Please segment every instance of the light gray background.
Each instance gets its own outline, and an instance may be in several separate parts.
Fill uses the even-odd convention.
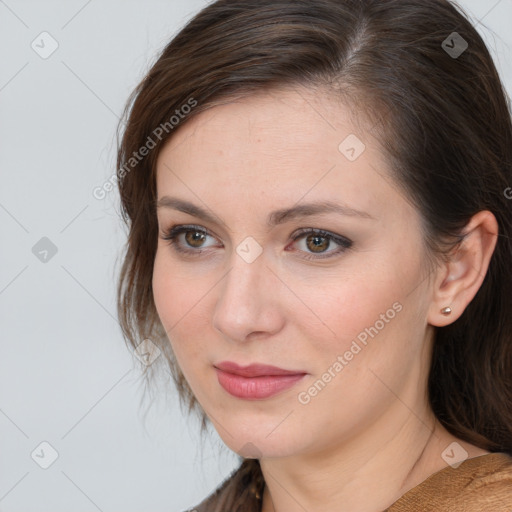
[[[231,471],[237,461],[232,454],[220,452],[221,440],[212,432],[201,447],[197,421],[182,417],[175,395],[158,399],[143,420],[148,405],[141,405],[141,364],[126,348],[116,320],[115,301],[116,261],[126,237],[118,216],[119,206],[115,190],[102,200],[94,199],[92,191],[115,173],[115,128],[126,99],[170,37],[207,2],[196,0],[92,0],[46,1],[0,0],[0,224],[1,228],[0,275],[0,512],[97,512],[176,512],[195,505]],[[510,95],[512,85],[512,0],[467,0],[460,3],[467,8],[492,51]],[[30,46],[45,30],[58,42],[58,49],[44,60]],[[42,237],[50,238],[58,252],[43,263],[31,251]],[[38,466],[50,457],[50,449],[38,446],[46,440],[59,454],[48,470]],[[50,48],[50,39],[45,39],[45,50]]]

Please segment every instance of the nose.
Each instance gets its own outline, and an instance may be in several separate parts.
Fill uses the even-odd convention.
[[[235,341],[247,341],[255,337],[261,337],[270,336],[280,331],[284,324],[283,309],[279,305],[279,297],[276,291],[279,281],[273,272],[268,266],[262,253],[255,261],[248,263],[235,253],[231,268],[218,288],[218,295],[214,310],[213,323],[214,328],[221,332],[227,339]]]

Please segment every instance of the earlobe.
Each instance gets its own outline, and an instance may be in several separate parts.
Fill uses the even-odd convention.
[[[464,238],[448,256],[446,261],[439,266],[438,277],[434,283],[433,297],[428,316],[428,323],[440,327],[451,324],[461,316],[468,304],[472,301],[482,284],[486,274],[497,242],[498,230],[498,224],[494,215],[489,211],[480,211],[472,217],[464,230]]]

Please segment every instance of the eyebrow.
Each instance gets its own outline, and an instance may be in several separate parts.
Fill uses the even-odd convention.
[[[306,203],[287,208],[276,210],[270,213],[267,219],[267,226],[271,227],[299,218],[325,213],[335,213],[340,215],[377,220],[372,216],[366,212],[333,202],[327,201]],[[190,202],[169,196],[162,196],[156,203],[156,209],[162,208],[173,209],[199,218],[212,223],[216,223],[218,219],[206,210]]]

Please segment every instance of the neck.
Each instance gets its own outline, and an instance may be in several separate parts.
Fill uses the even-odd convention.
[[[397,402],[397,407],[389,411],[387,418],[383,418],[355,438],[347,440],[335,447],[330,446],[324,450],[277,459],[261,459],[260,463],[266,484],[263,497],[262,512],[380,512],[395,502],[400,496],[420,483],[434,473],[448,466],[441,457],[442,451],[455,439],[436,420],[428,407],[421,413],[414,413]]]

